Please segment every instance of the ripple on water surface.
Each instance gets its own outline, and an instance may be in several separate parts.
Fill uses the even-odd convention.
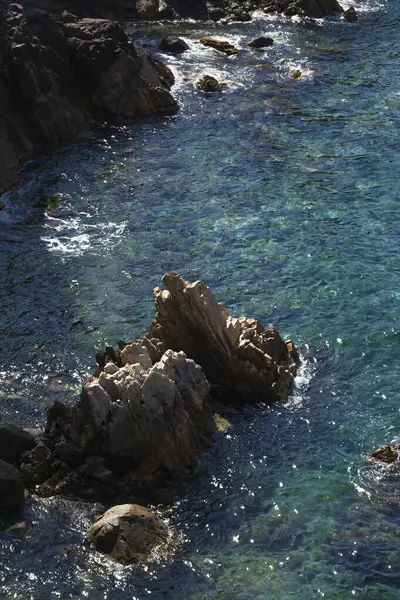
[[[2,248],[0,297],[3,308],[0,319],[3,344],[0,363],[1,417],[23,425],[40,424],[44,405],[55,399],[72,402],[84,376],[92,367],[96,347],[139,334],[148,327],[153,313],[151,291],[165,271],[175,269],[188,279],[203,278],[235,315],[248,314],[275,325],[301,347],[304,361],[297,389],[287,404],[226,410],[233,427],[217,437],[212,451],[201,459],[197,472],[188,482],[172,484],[163,494],[172,507],[171,522],[183,539],[173,562],[165,560],[139,573],[131,568],[115,568],[92,553],[83,540],[94,511],[92,507],[31,498],[21,525],[1,534],[1,596],[7,598],[182,598],[201,599],[308,598],[397,600],[400,581],[398,473],[390,469],[373,467],[364,459],[375,446],[398,437],[399,325],[398,309],[400,294],[398,195],[400,70],[397,31],[399,8],[391,1],[356,3],[361,21],[356,25],[331,20],[317,23],[257,15],[251,24],[232,24],[219,28],[195,23],[170,26],[189,43],[190,51],[169,61],[176,74],[181,113],[171,118],[128,125],[100,126],[81,135],[78,141],[31,161],[21,176],[21,185],[4,196],[7,211],[0,211]],[[229,60],[196,43],[202,34],[217,34],[241,46],[257,35],[271,35],[276,45],[258,53],[245,49]],[[195,81],[205,72],[229,83],[224,93],[206,96],[196,90]],[[144,42],[161,38],[160,26],[134,33]],[[294,69],[302,70],[301,78],[292,78]]]

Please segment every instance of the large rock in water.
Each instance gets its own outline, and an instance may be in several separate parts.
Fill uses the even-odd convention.
[[[35,444],[35,439],[32,434],[12,424],[2,423],[0,426],[0,459],[9,463],[19,464],[22,454],[26,451],[32,449]]]
[[[71,137],[85,125],[90,117],[100,112],[102,117],[114,115],[132,118],[137,116],[174,111],[178,107],[168,90],[174,79],[169,69],[143,49],[134,45],[117,23],[101,19],[79,19],[66,12],[59,20],[42,10],[25,8],[20,4],[0,2],[0,192],[16,181],[15,170],[29,151],[44,142],[57,142]]]
[[[14,466],[4,461],[0,460],[0,513],[17,511],[21,509],[24,501],[24,484],[20,473]]]
[[[185,353],[199,364],[210,382],[232,393],[251,396],[270,401],[285,399],[291,391],[297,369],[297,354],[291,341],[285,342],[271,324],[266,330],[258,320],[245,317],[237,318],[231,317],[227,309],[217,302],[210,289],[201,280],[191,283],[185,282],[177,273],[169,273],[162,278],[167,290],[154,289],[156,313],[156,318],[148,334],[140,341],[149,348],[150,355],[155,359],[168,348]]]
[[[163,277],[167,290],[155,289],[156,318],[146,336],[131,343],[121,342],[118,352],[111,347],[98,354],[99,370],[95,376],[90,376],[83,387],[79,401],[72,408],[56,403],[50,408],[45,433],[20,468],[28,486],[43,494],[59,493],[93,497],[102,495],[131,497],[132,489],[152,487],[165,477],[186,474],[194,468],[201,453],[210,447],[212,435],[216,430],[214,418],[207,403],[210,387],[204,371],[211,383],[229,393],[229,397],[244,396],[270,401],[286,398],[291,391],[297,367],[297,354],[291,341],[285,342],[271,325],[266,329],[254,318],[232,318],[226,308],[219,304],[207,286],[201,282],[188,283],[174,272]]]
[[[116,505],[104,513],[92,526],[89,533],[89,537],[97,551],[108,555],[118,562],[125,564],[136,562],[142,562],[148,559],[154,549],[167,541],[169,536],[168,526],[160,520],[157,516],[144,507],[134,504]]]
[[[209,385],[199,366],[180,352],[166,351],[159,362],[152,365],[147,349],[137,344],[124,353],[124,366],[118,367],[110,361],[98,377],[89,377],[83,388],[79,401],[71,409],[59,404],[51,408],[42,444],[33,450],[21,468],[28,486],[39,486],[38,491],[45,494],[66,493],[79,495],[116,494],[127,486],[150,486],[166,475],[182,475],[191,471],[196,464],[199,455],[211,446],[211,437],[216,428],[211,412],[203,405],[209,394]]]

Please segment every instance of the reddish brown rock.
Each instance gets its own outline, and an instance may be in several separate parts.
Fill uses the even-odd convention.
[[[204,37],[199,40],[202,45],[213,48],[229,56],[237,54],[238,50],[229,42],[225,40],[219,40],[214,38],[208,37]]]

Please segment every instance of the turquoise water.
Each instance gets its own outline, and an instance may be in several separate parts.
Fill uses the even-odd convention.
[[[365,457],[375,447],[399,436],[400,268],[399,264],[400,80],[399,6],[389,1],[356,3],[361,19],[356,25],[332,21],[318,23],[257,16],[252,23],[210,28],[191,22],[178,31],[192,45],[189,53],[169,60],[178,80],[174,91],[182,106],[178,114],[165,120],[98,126],[65,147],[34,157],[22,174],[20,186],[3,197],[8,210],[0,212],[1,236],[0,285],[2,349],[0,360],[1,395],[0,417],[24,425],[42,424],[44,406],[56,399],[72,402],[99,346],[143,333],[153,316],[152,289],[167,270],[175,269],[188,279],[203,278],[234,315],[246,314],[272,323],[299,345],[304,359],[297,389],[287,405],[259,406],[227,411],[233,427],[217,437],[212,453],[202,457],[196,475],[187,482],[174,484],[163,493],[171,508],[171,523],[183,541],[172,562],[164,559],[142,572],[116,567],[93,554],[84,539],[93,515],[92,507],[35,498],[27,502],[24,531],[3,532],[0,537],[0,598],[179,599],[201,600],[330,599],[394,600],[400,598],[399,473],[369,466]],[[240,45],[260,34],[272,35],[277,43],[263,54],[244,50],[229,61],[197,46],[195,41],[203,34],[217,33]],[[194,81],[207,72],[229,83],[224,93],[207,97],[195,90]],[[49,216],[33,206],[43,196],[59,194],[59,205]],[[161,28],[135,32],[137,39],[156,44]],[[299,80],[290,76],[294,69],[303,71]]]

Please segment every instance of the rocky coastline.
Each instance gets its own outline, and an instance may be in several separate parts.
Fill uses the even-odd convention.
[[[284,341],[270,324],[266,330],[256,319],[231,317],[227,309],[218,303],[211,291],[202,281],[186,282],[177,273],[168,273],[163,279],[166,289],[154,288],[156,317],[147,334],[130,343],[120,342],[118,351],[109,346],[97,355],[98,370],[87,378],[78,401],[70,407],[57,402],[47,409],[47,421],[43,432],[28,432],[9,425],[1,425],[0,462],[0,486],[3,511],[22,509],[25,487],[32,493],[47,496],[58,496],[104,502],[108,505],[135,500],[142,494],[152,497],[167,479],[183,477],[193,472],[201,454],[210,449],[220,424],[218,413],[222,401],[228,404],[239,398],[241,403],[256,400],[273,402],[286,399],[292,389],[299,361],[296,349],[291,341]],[[130,504],[109,512],[110,519],[117,519],[122,532],[126,526],[137,528],[153,518],[145,508]],[[119,549],[117,537],[108,553],[125,563],[136,559],[132,556],[148,554],[147,550],[129,552],[125,546]],[[98,536],[110,529],[103,523],[91,535],[100,550],[105,551]],[[156,539],[170,535],[167,529],[154,524]],[[213,399],[212,388],[218,391],[218,403]]]
[[[101,19],[81,19],[64,11],[58,18],[40,9],[26,7],[19,4],[2,2],[0,6],[1,54],[0,102],[0,192],[17,182],[16,170],[30,152],[44,144],[61,142],[72,137],[94,117],[107,118],[123,117],[131,119],[146,115],[171,113],[177,109],[177,104],[169,91],[174,80],[171,70],[145,49],[133,44],[118,23]]]
[[[0,86],[1,107],[0,130],[0,194],[18,181],[17,171],[29,154],[46,144],[60,143],[71,138],[94,118],[107,119],[123,118],[134,119],[141,116],[170,114],[179,108],[170,91],[175,79],[170,69],[145,48],[134,44],[118,23],[107,18],[154,20],[191,18],[218,21],[251,19],[252,10],[261,9],[268,12],[279,12],[289,17],[296,15],[320,18],[336,13],[351,21],[358,20],[354,8],[345,12],[336,0],[255,0],[244,2],[233,0],[218,0],[212,4],[203,0],[161,2],[157,0],[138,0],[129,4],[122,0],[114,4],[71,1],[62,5],[54,0],[26,0],[22,5],[4,0],[0,3],[0,53],[1,63]],[[225,84],[215,80],[198,86],[205,91],[221,91]],[[163,51],[180,52],[185,50],[183,41],[179,40]],[[238,51],[232,47],[231,54]]]

